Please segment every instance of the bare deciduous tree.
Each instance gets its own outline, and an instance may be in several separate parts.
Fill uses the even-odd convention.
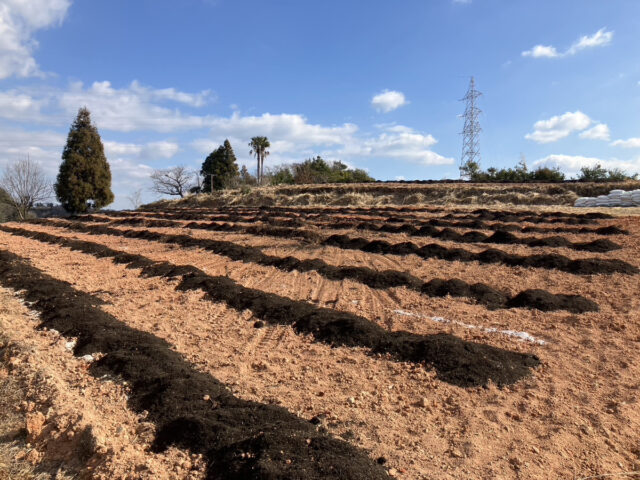
[[[27,157],[26,159],[17,161],[6,168],[0,181],[0,185],[9,195],[11,202],[17,213],[20,220],[25,220],[29,212],[36,203],[44,201],[52,196],[52,188],[50,183],[45,176],[39,164]]]
[[[131,203],[133,209],[135,210],[139,208],[141,206],[142,202],[142,189],[139,189],[132,192],[131,195],[127,196],[127,200]]]
[[[183,166],[177,166],[169,169],[157,170],[152,173],[151,178],[153,183],[152,190],[157,193],[161,194],[184,197],[184,196],[189,190],[193,182],[193,178],[194,174],[190,170]]]

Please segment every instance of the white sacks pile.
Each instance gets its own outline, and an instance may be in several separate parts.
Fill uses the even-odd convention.
[[[597,197],[581,197],[577,199],[574,205],[576,207],[629,207],[640,206],[640,189],[631,191],[617,190],[613,190],[607,195],[601,195]]]

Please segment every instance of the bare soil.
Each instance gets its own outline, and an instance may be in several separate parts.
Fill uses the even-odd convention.
[[[495,245],[502,259],[491,263],[386,250],[389,246],[411,241],[420,249],[429,244],[406,233],[302,226],[325,238],[336,233],[384,247],[351,249],[303,238],[256,234],[240,229],[229,232],[186,228],[182,225],[126,227],[115,224],[94,232],[65,228],[65,222],[8,226],[37,233],[0,231],[0,248],[30,261],[31,266],[52,279],[69,282],[75,291],[101,300],[92,307],[125,326],[163,341],[197,373],[217,379],[240,401],[283,407],[292,416],[313,427],[312,433],[337,437],[365,459],[362,468],[382,466],[393,477],[411,479],[576,478],[640,470],[640,360],[637,354],[640,341],[640,274],[640,218],[628,216],[609,219],[591,218],[588,228],[615,228],[629,233],[606,236],[622,248],[606,252],[583,252],[563,246],[534,246],[524,243]],[[356,276],[329,277],[318,268],[283,269],[260,261],[260,255],[243,260],[210,251],[199,241],[186,246],[163,241],[169,235],[233,243],[239,248],[282,259],[289,257],[298,262],[321,260],[323,267],[367,269],[373,274],[391,270],[427,285],[435,279],[465,282],[444,287],[446,296],[426,295],[408,282],[376,288]],[[624,262],[633,269],[596,274],[505,263],[503,255],[525,257],[542,254],[578,262],[590,257],[609,265]],[[123,471],[132,472],[145,459],[176,473],[168,463],[181,457],[192,462],[197,445],[179,440],[172,449],[162,454],[143,452],[115,458]],[[596,312],[544,311],[535,307],[535,290],[555,295],[577,295],[599,306]],[[490,308],[470,295],[452,296],[448,289],[482,284],[523,303]],[[466,382],[483,363],[500,372],[495,355],[503,355],[503,368],[516,358],[525,369],[515,377],[488,375],[485,381]],[[90,417],[88,425],[106,421],[134,426],[141,415],[134,406],[121,402],[111,415]],[[69,352],[42,341],[35,345],[53,366],[60,356],[79,363]],[[58,368],[71,384],[102,381],[85,368],[73,376]],[[573,231],[561,235],[572,244],[597,240],[598,233]],[[429,339],[450,339],[443,343],[422,343],[421,356],[400,354],[397,345],[416,345]],[[48,334],[33,331],[34,321],[22,315],[14,319],[20,330],[36,336]],[[150,443],[176,443],[184,434],[163,435],[153,430]],[[84,399],[95,409],[105,409],[109,399],[97,394]],[[461,359],[448,378],[442,362],[453,353]],[[446,251],[462,248],[455,239],[434,239]],[[465,243],[463,248],[476,256],[488,246]],[[425,222],[440,215],[426,211],[410,213]],[[556,222],[549,227],[576,227],[567,216],[568,223]],[[323,320],[305,330],[305,319]],[[114,354],[103,344],[99,347],[107,359]],[[69,399],[69,413],[79,408]],[[206,418],[195,408],[194,419]],[[520,227],[544,225],[528,221]],[[89,230],[99,223],[83,222]],[[254,225],[269,228],[268,220]]]

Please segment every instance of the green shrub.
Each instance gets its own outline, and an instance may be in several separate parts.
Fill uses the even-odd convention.
[[[628,180],[635,180],[638,178],[638,174],[630,175],[620,169],[616,168],[608,170],[602,167],[601,164],[597,164],[593,167],[584,167],[582,168],[578,177],[578,181],[583,182],[616,182]]]
[[[540,167],[530,173],[530,181],[537,182],[563,182],[565,179],[565,174],[557,167],[553,168],[545,167]]]
[[[295,183],[295,180],[290,168],[286,165],[282,165],[269,169],[267,175],[268,183],[272,185],[279,185],[283,184],[290,185]]]

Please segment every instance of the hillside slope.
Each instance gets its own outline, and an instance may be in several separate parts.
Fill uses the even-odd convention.
[[[572,206],[577,198],[583,196],[595,196],[605,194],[614,189],[632,190],[640,187],[640,181],[615,183],[507,184],[439,183],[401,183],[332,184],[281,186],[237,189],[190,197],[178,201],[170,200],[163,200],[150,205],[158,208],[171,207],[206,206],[214,207],[231,206],[286,206],[317,205],[342,206],[346,205],[367,206],[394,205],[546,205]]]

